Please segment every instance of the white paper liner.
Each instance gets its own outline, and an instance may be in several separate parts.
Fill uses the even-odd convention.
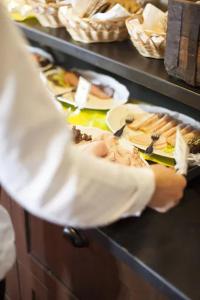
[[[182,175],[186,175],[187,174],[188,164],[188,160],[189,148],[182,135],[179,128],[177,128],[176,137],[175,149],[174,153],[174,157],[176,161],[175,169],[176,169],[178,173]]]
[[[30,46],[26,46],[29,52],[35,54],[41,55],[43,57],[47,59],[51,62],[54,63],[54,61],[53,56],[44,50],[40,48]]]
[[[119,4],[114,5],[111,9],[104,13],[98,13],[91,17],[92,20],[99,21],[114,21],[121,18],[125,18],[130,16],[129,12],[123,7]]]

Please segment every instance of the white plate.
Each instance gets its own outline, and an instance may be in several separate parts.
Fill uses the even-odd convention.
[[[162,107],[145,104],[126,104],[113,109],[109,111],[106,118],[106,122],[108,126],[111,130],[112,132],[116,132],[119,129],[125,124],[125,120],[127,116],[132,114],[134,117],[134,113],[139,113],[143,111],[145,111],[148,113],[162,113],[167,114],[176,119],[186,124],[190,124],[193,127],[199,130],[200,130],[200,123],[197,121],[183,114],[163,108]],[[174,158],[174,157],[173,153],[169,153],[159,150],[154,150],[154,154],[170,158]],[[140,145],[131,142],[127,140],[126,140],[128,144],[129,143],[143,150],[147,148]],[[122,137],[122,139],[126,139],[124,138]]]
[[[129,96],[129,92],[127,88],[123,85],[113,78],[109,76],[86,70],[74,70],[77,71],[83,77],[88,80],[94,84],[98,84],[106,86],[113,88],[114,92],[113,98],[107,99],[100,99],[90,94],[84,108],[96,110],[108,110],[118,106],[124,104],[128,101]],[[73,95],[70,92],[69,94],[65,96],[66,97],[61,96],[57,98],[59,101],[67,103],[76,106]]]
[[[54,63],[54,61],[53,56],[44,50],[40,48],[29,46],[27,46],[27,48],[30,53],[37,54],[47,59],[52,63]]]

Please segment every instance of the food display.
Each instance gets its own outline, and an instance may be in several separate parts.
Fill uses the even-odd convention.
[[[29,4],[32,8],[32,10],[35,16],[42,26],[46,27],[57,28],[61,27],[63,26],[58,17],[58,14],[59,8],[68,4],[68,1],[56,1],[54,0],[50,1],[46,0],[48,1],[27,0]]]
[[[11,17],[13,19],[17,21],[23,21],[27,19],[35,17],[34,16],[34,15],[31,5],[30,6],[26,0],[5,0],[2,2],[4,2]]]
[[[99,140],[104,139],[109,151],[105,159],[111,161],[129,166],[145,166],[147,161],[163,164],[169,166],[175,166],[174,154],[177,128],[179,128],[181,133],[188,144],[191,153],[196,154],[200,152],[200,124],[187,116],[158,107],[141,104],[125,104],[129,97],[129,93],[127,89],[117,81],[109,76],[100,74],[92,71],[75,69],[67,70],[56,65],[52,56],[47,52],[41,49],[30,47],[29,48],[33,58],[38,64],[44,81],[49,91],[59,102],[69,104],[76,108],[67,110],[68,120],[71,124],[75,124],[98,127],[107,130],[106,124],[114,134],[106,133],[100,133],[98,137],[96,133],[96,128],[92,128],[96,134],[90,133],[91,129],[73,127],[72,131],[75,143],[83,148],[89,143]],[[79,85],[80,78],[83,78],[91,84],[90,91],[84,109],[76,109],[77,105],[75,99],[76,92]],[[100,114],[100,110],[109,110],[106,118],[106,113]],[[199,158],[195,157],[197,165],[199,162]],[[89,110],[94,110],[91,117]],[[107,138],[108,134],[111,137]],[[194,156],[192,158],[194,163]]]
[[[82,142],[87,142],[92,141],[92,136],[85,133],[82,133],[80,129],[79,129],[75,126],[72,127],[72,131],[73,139],[75,144],[80,144]]]
[[[35,47],[28,47],[29,52],[31,53],[33,58],[39,65],[42,77],[48,89],[53,96],[57,98],[60,102],[67,103],[76,107],[77,105],[75,101],[76,92],[79,84],[80,77],[84,78],[91,84],[91,88],[86,102],[83,108],[103,110],[107,110],[122,104],[126,103],[129,97],[129,92],[127,88],[119,82],[112,77],[88,70],[72,69],[74,70],[67,70],[63,68],[56,65],[53,58],[51,54],[39,48]]]
[[[46,83],[47,87],[51,93],[55,96],[61,95],[68,92],[72,92],[76,90],[75,89],[70,83],[65,80],[65,71],[63,68],[57,67],[55,67],[51,69],[44,73],[43,72],[43,77]]]
[[[130,12],[124,7],[118,3],[116,4],[112,1],[103,0],[99,1],[95,0],[79,0],[74,2],[73,6],[64,6],[59,9],[58,15],[61,22],[66,28],[74,40],[86,43],[107,42],[120,41],[124,40],[128,38],[128,33],[125,22],[128,17],[130,16]],[[135,8],[136,10],[141,7],[135,2]]]
[[[177,128],[179,128],[182,135],[187,143],[193,145],[190,149],[194,148],[194,141],[199,140],[200,136],[200,124],[194,120],[181,114],[175,113],[171,111],[163,109],[164,108],[145,105],[138,105],[128,104],[114,109],[108,113],[107,123],[113,132],[119,129],[128,116],[132,116],[133,121],[125,126],[127,127],[123,131],[123,135],[122,137],[140,149],[145,150],[146,154],[152,154],[152,153],[171,158],[173,158],[174,149],[175,145]]]
[[[114,91],[112,87],[106,86],[94,84],[91,85],[91,89],[90,91],[91,95],[98,97],[100,99],[108,99],[113,97],[114,93]],[[82,75],[76,71],[72,72],[73,71],[69,71],[64,73],[64,80],[65,82],[70,84],[71,85],[75,88],[77,88],[79,81],[79,77]]]
[[[58,97],[58,100],[72,105],[77,106],[75,100],[75,96],[80,77],[84,78],[91,83],[91,87],[89,95],[84,107],[89,109],[100,110],[108,110],[119,105],[126,103],[129,97],[129,92],[126,87],[113,78],[112,77],[87,70],[79,70],[75,69],[70,71],[65,71],[63,79],[66,85],[71,88],[71,90]]]
[[[189,140],[188,144],[190,151],[190,153],[195,154],[196,154],[200,153],[200,136],[195,138],[194,138],[190,140]]]
[[[139,152],[137,148],[133,147],[129,149],[127,149],[125,145],[122,144],[120,140],[115,137],[110,133],[93,128],[83,127],[78,127],[73,126],[72,129],[73,136],[75,144],[79,145],[81,146],[84,152],[85,147],[88,144],[94,142],[103,140],[107,146],[108,152],[106,156],[103,158],[114,163],[118,163],[124,165],[132,167],[144,167],[148,166],[147,162],[141,157]]]
[[[74,40],[84,43],[111,42],[118,41],[122,41],[130,37],[134,45],[141,55],[154,58],[163,58],[166,44],[167,18],[167,14],[155,6],[149,3],[143,9],[139,1],[133,0],[103,0],[99,1],[95,0],[66,0],[62,1],[56,0],[40,0],[5,0],[13,20],[25,20],[30,15],[36,17],[42,26],[55,28],[64,26]],[[20,16],[16,17],[11,13],[16,10]]]
[[[167,13],[165,13],[152,4],[148,3],[141,14],[134,15],[127,19],[126,23],[129,34],[133,44],[141,55],[148,57],[160,59],[164,58],[164,56],[166,45],[167,20]]]

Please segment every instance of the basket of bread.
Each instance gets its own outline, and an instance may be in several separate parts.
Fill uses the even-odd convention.
[[[130,16],[130,12],[125,7],[118,3],[116,5],[114,1],[104,0],[96,1],[98,0],[77,0],[74,4],[70,6],[66,6],[59,9],[59,18],[61,22],[66,28],[74,40],[79,41],[84,43],[107,42],[120,41],[124,40],[128,38],[128,33],[125,22],[128,17]],[[133,3],[131,7],[131,11],[137,11],[140,7],[134,1],[130,1]]]
[[[145,7],[141,14],[135,14],[128,18],[126,21],[127,28],[130,35],[131,40],[133,44],[140,54],[146,57],[161,59],[165,57],[164,56],[166,45],[167,20],[167,13],[162,11],[153,5],[149,3]]]
[[[27,19],[32,18],[34,17],[34,13],[33,13],[31,5],[28,4],[26,0],[4,0],[3,3],[4,3],[11,18],[16,21],[23,21]]]
[[[60,7],[69,5],[68,4],[68,1],[62,1],[50,0],[52,1],[46,0],[27,0],[28,4],[32,7],[32,10],[35,16],[38,20],[42,26],[54,28],[63,27],[63,26],[58,17],[58,11]]]

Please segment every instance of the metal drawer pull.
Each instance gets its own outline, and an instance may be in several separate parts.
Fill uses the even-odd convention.
[[[88,246],[89,243],[87,239],[82,232],[80,232],[72,227],[65,227],[63,231],[64,236],[69,238],[71,241],[74,247],[84,247]]]

